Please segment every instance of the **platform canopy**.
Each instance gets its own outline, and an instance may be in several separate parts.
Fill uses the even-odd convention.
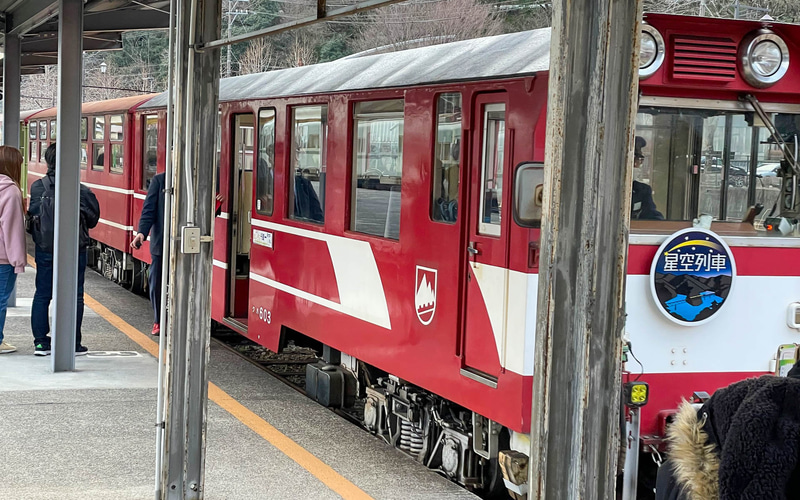
[[[43,71],[43,66],[58,64],[58,12],[59,2],[52,0],[0,0],[0,25],[3,38],[2,44],[5,48],[5,33],[19,35],[21,46],[21,74],[30,74]],[[122,48],[122,32],[134,30],[167,29],[169,22],[169,0],[88,0],[84,7],[83,34],[83,51],[113,50]]]

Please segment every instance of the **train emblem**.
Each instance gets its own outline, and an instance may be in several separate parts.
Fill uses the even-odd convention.
[[[432,322],[436,308],[437,280],[437,270],[420,266],[416,266],[415,303],[416,314],[420,322],[424,325],[428,325]]]
[[[688,228],[675,233],[662,244],[653,260],[650,276],[651,292],[659,310],[669,319],[681,325],[696,325],[704,323],[716,315],[726,301],[731,291],[736,273],[735,261],[728,246],[712,231],[700,228]]]

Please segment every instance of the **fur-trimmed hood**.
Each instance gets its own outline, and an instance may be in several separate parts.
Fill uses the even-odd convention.
[[[669,461],[665,464],[680,490],[679,498],[691,500],[743,500],[800,498],[800,380],[800,370],[793,369],[789,377],[766,376],[742,381],[720,390],[698,410],[688,403],[682,405],[668,431],[668,440],[670,444]]]

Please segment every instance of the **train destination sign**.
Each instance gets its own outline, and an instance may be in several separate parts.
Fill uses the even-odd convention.
[[[731,292],[735,280],[736,268],[732,253],[726,243],[710,230],[694,227],[681,230],[672,235],[660,246],[651,265],[650,280],[651,291],[658,309],[669,319],[679,324],[689,326],[702,324],[713,318],[725,304]]]

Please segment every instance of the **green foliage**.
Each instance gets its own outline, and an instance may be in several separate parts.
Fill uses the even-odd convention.
[[[318,49],[319,57],[319,62],[326,62],[335,60],[350,54],[352,52],[349,48],[345,37],[340,35],[339,36],[335,36],[322,44]]]

